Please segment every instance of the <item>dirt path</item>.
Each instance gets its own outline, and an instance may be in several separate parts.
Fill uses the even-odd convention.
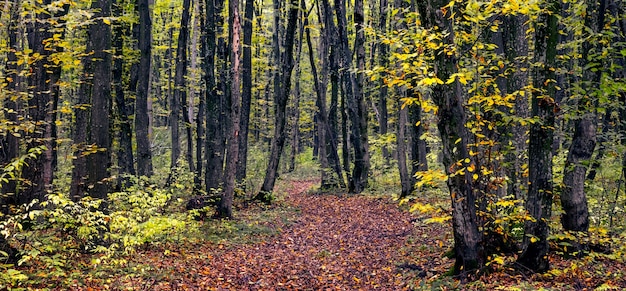
[[[172,290],[348,290],[361,289],[396,290],[403,289],[402,269],[397,265],[403,261],[401,250],[413,229],[409,214],[399,211],[396,205],[386,200],[359,196],[312,195],[305,192],[313,185],[312,181],[292,182],[287,201],[301,211],[297,221],[285,228],[282,232],[259,243],[236,245],[225,247],[213,245],[194,250],[183,258],[171,258],[172,262],[160,262],[160,264],[176,266],[166,280],[156,280],[140,284],[147,289]]]

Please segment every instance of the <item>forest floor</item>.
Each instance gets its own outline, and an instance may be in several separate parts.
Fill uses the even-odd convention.
[[[191,247],[185,246],[173,251],[158,249],[140,252],[135,258],[150,275],[138,277],[127,277],[112,286],[148,290],[420,290],[539,290],[620,290],[626,287],[623,271],[626,265],[600,256],[589,256],[585,259],[567,261],[555,255],[551,256],[552,271],[546,274],[524,275],[503,264],[493,263],[487,273],[477,281],[466,285],[445,274],[455,262],[444,255],[450,248],[452,241],[449,227],[436,223],[423,223],[426,218],[401,208],[387,196],[378,197],[365,195],[319,194],[309,191],[318,181],[292,180],[286,184],[284,199],[273,206],[293,209],[273,221],[260,222],[273,234],[262,234],[256,239],[230,240]],[[249,205],[240,210],[238,219],[246,221],[246,212],[259,212],[258,205]]]
[[[428,215],[412,212],[387,195],[331,193],[318,193],[312,189],[320,183],[316,180],[283,179],[277,192],[277,200],[271,205],[239,202],[235,219],[222,221],[211,219],[202,220],[202,239],[195,240],[172,238],[173,243],[150,245],[139,249],[116,265],[98,264],[99,270],[83,270],[72,279],[74,283],[54,283],[50,278],[40,286],[56,286],[56,290],[332,290],[626,290],[625,264],[623,254],[618,252],[611,255],[594,254],[571,260],[565,260],[553,252],[550,257],[552,269],[546,274],[524,275],[511,267],[516,256],[493,258],[478,280],[468,283],[446,275],[455,262],[445,255],[452,247],[451,227],[446,223],[427,223]],[[419,198],[420,202],[446,207],[441,197],[430,198],[425,195]],[[85,265],[93,264],[93,259],[86,255],[81,257]]]
[[[277,233],[251,243],[228,242],[202,245],[192,249],[180,249],[167,255],[160,249],[142,252],[135,258],[146,267],[158,272],[159,276],[135,278],[122,284],[133,289],[166,290],[335,290],[376,289],[392,290],[411,289],[407,282],[410,274],[416,272],[423,277],[427,275],[426,269],[434,269],[436,265],[450,265],[446,260],[429,260],[434,256],[441,256],[435,240],[443,238],[445,230],[439,226],[433,225],[427,229],[416,228],[413,222],[415,218],[409,213],[398,208],[396,203],[387,198],[377,198],[360,195],[310,194],[309,189],[319,181],[291,181],[287,187],[282,207],[293,207],[292,216],[265,223],[267,227],[276,229]],[[420,248],[420,258],[411,257],[409,250]],[[423,236],[418,246],[414,238],[419,232]],[[245,210],[241,210],[238,219],[245,219]],[[415,260],[422,260],[420,266]],[[255,205],[247,208],[259,207]]]

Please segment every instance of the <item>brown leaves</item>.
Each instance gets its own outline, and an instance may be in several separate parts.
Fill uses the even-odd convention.
[[[173,256],[161,257],[161,261],[150,263],[171,269],[170,275],[156,285],[156,289],[167,290],[174,288],[193,290],[333,290],[360,289],[406,289],[397,261],[403,261],[400,250],[413,229],[408,213],[400,211],[394,203],[387,200],[358,196],[310,195],[303,193],[311,187],[313,181],[292,182],[287,201],[302,211],[296,223],[285,228],[283,232],[256,244],[240,245],[204,245],[192,250],[184,257]]]

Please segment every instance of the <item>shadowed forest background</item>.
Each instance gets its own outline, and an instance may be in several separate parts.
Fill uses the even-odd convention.
[[[496,288],[613,289],[626,288],[624,269],[626,211],[626,8],[622,0],[488,0],[369,0],[226,0],[0,0],[0,270],[1,289],[174,289],[178,288],[311,289],[492,289]]]

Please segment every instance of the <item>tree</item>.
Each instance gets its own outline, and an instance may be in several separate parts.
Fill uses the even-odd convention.
[[[464,167],[476,165],[468,149],[470,133],[466,127],[467,115],[463,106],[464,98],[461,84],[457,78],[450,85],[438,84],[433,87],[432,99],[439,109],[437,113],[438,120],[437,124],[442,142],[442,152],[444,167],[448,177],[447,184],[450,194],[452,205],[452,224],[453,228],[455,261],[454,272],[457,273],[473,271],[483,266],[486,260],[482,242],[482,235],[478,228],[478,219],[476,209],[476,197],[473,180],[470,171],[462,171]],[[457,72],[458,66],[456,55],[444,52],[454,45],[454,33],[450,16],[442,9],[448,2],[444,0],[430,0],[419,4],[418,7],[421,21],[424,27],[442,36],[442,43],[434,52],[434,70],[440,80],[449,80],[452,75]]]
[[[123,174],[136,175],[134,163],[134,156],[132,148],[132,126],[129,119],[132,115],[131,108],[127,102],[123,80],[124,57],[123,52],[124,37],[129,28],[123,21],[118,20],[113,29],[113,34],[112,45],[115,51],[115,58],[113,59],[112,78],[115,96],[115,103],[120,124],[118,139],[119,139],[119,146],[117,154],[117,165],[119,169],[119,174]],[[118,18],[122,16],[124,0],[119,0],[112,6],[113,15]],[[127,179],[121,177],[118,181],[118,188],[121,188]]]
[[[27,138],[28,142],[27,147],[29,151],[36,148],[44,149],[44,153],[28,161],[28,165],[23,172],[23,178],[30,182],[16,198],[18,204],[28,203],[35,199],[42,201],[47,189],[52,183],[53,172],[51,139],[53,135],[52,119],[53,115],[52,85],[50,81],[50,58],[51,50],[46,48],[45,41],[52,36],[49,19],[52,15],[45,9],[51,4],[51,0],[45,0],[36,5],[39,9],[36,14],[36,19],[28,28],[28,44],[33,53],[40,56],[30,65],[31,73],[27,81],[32,95],[28,100],[28,120],[32,125],[33,129],[28,132]]]
[[[153,172],[151,146],[149,132],[150,121],[148,113],[148,91],[150,78],[152,41],[151,32],[152,28],[151,11],[149,4],[149,0],[138,0],[139,21],[138,28],[138,45],[140,53],[140,58],[137,76],[138,76],[136,92],[135,113],[135,127],[137,146],[137,174],[141,176],[151,176]]]
[[[17,54],[19,50],[18,36],[19,12],[20,5],[16,0],[10,3],[9,13],[10,23],[8,29],[8,47],[7,60],[5,70],[5,80],[7,97],[3,100],[4,104],[7,124],[10,129],[5,136],[0,138],[0,166],[6,165],[18,157],[20,153],[20,142],[19,138],[20,134],[19,119],[18,111],[19,103],[16,98],[19,90],[18,85],[20,76],[18,75]],[[14,201],[17,189],[17,183],[16,179],[12,179],[5,184],[0,183],[0,201],[1,213],[8,214],[8,204]],[[1,235],[0,239],[4,239]]]
[[[249,129],[252,94],[252,86],[253,88],[252,77],[253,73],[252,68],[252,39],[253,29],[254,7],[254,0],[246,0],[243,24],[243,51],[242,74],[242,87],[241,130],[239,144],[239,157],[236,180],[240,182],[244,181],[246,177],[248,142],[248,135]]]
[[[367,183],[369,171],[369,154],[367,148],[367,117],[365,113],[365,108],[362,91],[362,75],[355,76],[352,69],[352,53],[349,47],[348,42],[345,1],[339,0],[335,2],[335,10],[339,39],[339,48],[338,55],[341,69],[341,78],[343,85],[348,113],[351,123],[351,128],[352,142],[354,154],[354,166],[348,188],[351,193],[360,193],[367,187]],[[358,1],[355,5],[355,23],[357,23],[357,30],[362,27],[363,21],[363,3]],[[357,57],[364,57],[362,35],[358,34],[355,45]],[[358,60],[357,67],[364,66]]]
[[[88,29],[87,56],[83,58],[84,74],[85,78],[80,86],[78,111],[76,113],[76,124],[77,130],[73,142],[79,147],[75,154],[71,196],[74,200],[78,200],[88,193],[90,196],[103,199],[107,197],[109,188],[106,179],[110,176],[109,171],[111,164],[110,153],[111,143],[109,125],[109,121],[111,97],[111,82],[112,78],[111,71],[112,58],[110,53],[112,36],[110,25],[104,22],[106,18],[111,16],[111,2],[107,0],[93,1],[91,8],[95,11],[96,21],[90,25]]]
[[[227,131],[227,149],[226,166],[224,180],[224,191],[222,192],[220,201],[218,205],[217,212],[218,217],[229,218],[233,217],[232,207],[236,183],[236,174],[239,151],[239,138],[241,109],[240,72],[240,45],[241,27],[238,9],[238,0],[229,0],[229,32],[230,54],[230,94],[229,115]]]
[[[187,88],[185,79],[187,76],[187,45],[189,32],[190,4],[190,0],[184,0],[178,40],[174,86],[174,94],[171,100],[170,121],[172,144],[172,148],[170,169],[170,175],[168,179],[170,182],[177,166],[180,155],[179,120],[179,114],[181,111],[181,103],[184,125],[186,129],[188,139],[187,146],[187,157],[188,163],[192,172],[194,166],[192,157],[193,151],[193,136],[191,132],[191,127],[189,114],[187,108]]]
[[[581,118],[576,120],[574,126],[575,130],[569,150],[564,170],[563,182],[564,186],[561,198],[561,204],[564,211],[561,220],[564,230],[569,231],[578,231],[587,232],[589,225],[589,213],[585,191],[586,172],[596,145],[597,126],[596,115],[594,111],[589,109],[598,103],[592,96],[598,96],[593,91],[601,86],[602,68],[602,61],[595,56],[589,55],[595,45],[598,51],[602,51],[602,45],[599,41],[593,42],[594,37],[593,33],[597,34],[601,33],[605,26],[606,0],[600,0],[598,6],[597,1],[586,1],[587,10],[585,16],[585,25],[592,34],[582,46],[581,68],[585,68],[583,74],[581,98],[578,102],[579,110],[582,114]],[[572,251],[578,250],[575,246]],[[595,71],[590,68],[596,67]]]
[[[221,114],[224,104],[223,100],[226,93],[225,83],[223,80],[222,73],[216,75],[216,69],[219,69],[220,64],[215,58],[225,60],[225,46],[222,34],[224,18],[221,16],[224,4],[224,0],[207,0],[206,7],[205,43],[206,49],[206,54],[204,58],[204,65],[206,93],[206,121],[205,158],[207,165],[205,176],[205,186],[207,193],[211,193],[212,189],[218,189],[223,180],[224,174],[225,134],[222,127]]]
[[[538,122],[533,123],[530,128],[528,153],[529,159],[529,188],[525,207],[532,219],[525,222],[522,252],[518,258],[518,263],[533,271],[542,272],[549,270],[549,262],[547,256],[549,248],[548,240],[549,230],[548,220],[550,219],[553,199],[552,150],[556,106],[555,99],[556,88],[554,83],[555,75],[556,48],[558,40],[557,17],[560,6],[560,0],[548,0],[535,23],[535,41],[533,62],[538,65],[532,68],[533,90],[531,106],[531,114]]]
[[[293,54],[299,7],[297,0],[291,0],[288,16],[284,45],[284,53],[281,58],[281,62],[280,73],[274,76],[281,79],[275,81],[279,88],[274,92],[275,98],[275,114],[274,133],[272,141],[268,165],[266,169],[264,181],[259,193],[256,195],[256,199],[266,202],[270,202],[268,193],[272,192],[277,177],[280,158],[284,145],[286,137],[286,107],[291,88],[291,77],[294,64],[294,58]]]

